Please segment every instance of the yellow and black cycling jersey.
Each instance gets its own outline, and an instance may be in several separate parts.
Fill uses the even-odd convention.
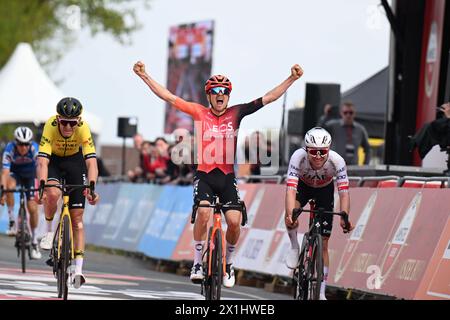
[[[71,137],[64,138],[60,132],[56,116],[52,116],[45,124],[40,143],[38,156],[49,158],[52,154],[61,157],[71,156],[79,152],[81,146],[83,155],[85,159],[96,157],[95,147],[89,127],[85,121],[80,121]]]

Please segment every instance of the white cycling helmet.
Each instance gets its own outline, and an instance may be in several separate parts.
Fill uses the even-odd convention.
[[[332,141],[331,136],[328,132],[328,131],[320,127],[316,127],[311,129],[305,134],[305,138],[304,140],[306,147],[311,148],[329,148],[331,144]]]
[[[14,136],[17,142],[22,143],[30,143],[33,137],[33,133],[32,130],[27,127],[25,127],[21,126],[21,127],[16,128],[14,132]]]

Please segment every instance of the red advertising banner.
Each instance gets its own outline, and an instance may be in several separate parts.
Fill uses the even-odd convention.
[[[204,93],[204,85],[206,81],[210,76],[212,64],[212,56],[214,25],[214,21],[204,21],[195,23],[179,25],[170,28],[167,88],[171,92],[185,100],[202,104],[208,107],[208,102]],[[193,133],[193,121],[190,116],[175,109],[170,104],[166,104],[165,125],[165,134],[171,134],[176,129],[181,128],[186,129]]]
[[[425,123],[433,121],[436,113],[437,99],[439,84],[439,73],[441,60],[442,40],[444,20],[445,4],[445,0],[427,0],[425,3],[425,14],[423,34],[421,59],[421,63],[416,123],[416,131],[419,131]],[[415,152],[414,165],[420,165],[420,159]]]

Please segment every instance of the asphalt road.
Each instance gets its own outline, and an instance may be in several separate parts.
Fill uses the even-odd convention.
[[[148,262],[136,258],[99,252],[88,250],[85,255],[84,271],[87,281],[80,289],[69,288],[69,300],[140,300],[144,299],[159,300],[205,300],[200,293],[200,286],[191,283],[188,277],[169,273],[158,272],[150,270]],[[15,239],[0,235],[0,299],[17,299],[21,300],[36,299],[40,300],[57,299],[56,280],[52,273],[52,269],[44,263],[48,256],[47,251],[42,251],[43,257],[39,260],[27,260],[27,273],[22,273],[19,259],[14,244]],[[222,288],[223,299],[236,300],[240,299],[253,300],[287,300],[292,298],[287,295],[270,293],[263,289],[241,286],[236,286],[232,289]]]

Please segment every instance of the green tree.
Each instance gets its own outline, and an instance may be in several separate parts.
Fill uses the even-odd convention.
[[[29,42],[33,47],[41,63],[48,64],[56,62],[68,49],[74,37],[74,29],[88,27],[93,36],[100,32],[110,33],[118,42],[125,44],[131,42],[130,37],[133,31],[137,30],[140,26],[136,18],[136,11],[138,6],[148,8],[150,0],[131,1],[123,0],[0,0],[0,68],[5,64],[19,42]]]

